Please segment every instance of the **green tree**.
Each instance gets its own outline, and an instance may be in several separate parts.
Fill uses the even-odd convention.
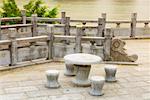
[[[54,7],[53,9],[49,9],[45,12],[44,17],[55,18],[57,16],[58,12],[58,7]]]
[[[21,16],[20,10],[19,9],[15,1],[16,0],[4,0],[3,3],[2,9],[3,11],[2,16],[5,17],[14,17]]]
[[[3,11],[4,10],[0,8],[0,17],[2,17]]]
[[[26,9],[26,14],[28,17],[32,15],[33,14],[37,14],[38,17],[48,17],[53,18],[57,16],[58,12],[58,8],[56,7],[51,10],[45,5],[44,6],[44,2],[41,0],[30,0],[28,4],[24,5],[24,9]]]

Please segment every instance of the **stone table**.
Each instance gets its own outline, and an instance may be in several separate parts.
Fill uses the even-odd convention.
[[[98,56],[90,54],[81,53],[77,53],[75,54],[71,54],[67,55],[64,57],[65,61],[66,62],[70,64],[74,64],[77,68],[76,68],[77,70],[76,77],[73,81],[73,83],[77,85],[78,86],[90,86],[90,81],[88,79],[91,67],[91,64],[96,64],[101,62],[99,61],[103,60]]]

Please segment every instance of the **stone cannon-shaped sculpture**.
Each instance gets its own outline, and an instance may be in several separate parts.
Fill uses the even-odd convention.
[[[124,47],[126,43],[124,43],[126,42],[120,39],[114,39],[112,40],[111,49],[111,60],[114,61],[129,62],[135,62],[138,58],[138,56],[134,54],[135,55],[129,55],[126,53],[126,49]]]

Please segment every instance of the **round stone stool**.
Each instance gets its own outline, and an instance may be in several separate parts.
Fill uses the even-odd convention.
[[[116,82],[116,77],[115,76],[117,71],[117,67],[114,65],[106,65],[105,68],[106,75],[105,76],[105,80],[108,82]]]
[[[46,71],[47,82],[46,87],[51,88],[56,88],[60,87],[58,80],[59,72],[56,70],[50,70]]]
[[[94,96],[101,96],[105,93],[102,93],[103,85],[104,87],[105,78],[100,76],[95,76],[91,77],[91,89],[89,93]]]
[[[65,70],[64,75],[69,76],[75,76],[76,74],[76,67],[72,64],[67,64],[66,62],[65,66]]]

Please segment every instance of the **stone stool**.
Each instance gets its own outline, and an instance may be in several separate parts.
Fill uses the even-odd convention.
[[[106,65],[105,68],[106,75],[105,76],[105,80],[108,82],[116,82],[116,79],[115,74],[116,76],[117,67],[114,65]]]
[[[95,76],[91,77],[91,90],[89,92],[91,95],[96,96],[101,96],[105,93],[102,93],[102,89],[104,85],[105,79],[104,77],[98,76]]]
[[[76,67],[72,64],[65,63],[65,70],[64,75],[69,76],[75,76],[76,74]]]
[[[48,70],[47,72],[46,70],[47,82],[46,87],[51,88],[56,88],[60,87],[58,80],[59,72],[56,70]]]

